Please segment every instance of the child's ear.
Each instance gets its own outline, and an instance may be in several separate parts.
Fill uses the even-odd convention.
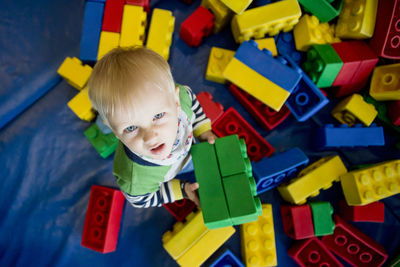
[[[178,85],[177,87],[176,85],[174,95],[176,106],[178,107],[178,111],[180,111],[181,106],[180,105],[179,88]]]

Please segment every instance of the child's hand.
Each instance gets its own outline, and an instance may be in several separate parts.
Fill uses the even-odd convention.
[[[209,144],[213,144],[215,143],[215,139],[219,138],[210,130],[208,131],[207,131],[198,136],[198,139],[201,141],[208,141]]]
[[[200,201],[198,196],[197,189],[199,188],[199,184],[197,183],[192,183],[186,182],[184,188],[185,191],[188,198],[192,201],[199,207],[200,207]]]

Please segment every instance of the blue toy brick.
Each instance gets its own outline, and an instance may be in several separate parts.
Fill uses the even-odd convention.
[[[278,54],[286,57],[287,56],[294,60],[294,62],[298,65],[302,65],[300,64],[304,61],[305,55],[305,53],[301,52],[296,49],[294,38],[292,32],[287,32],[283,33],[284,32],[280,33],[276,41],[277,51],[278,49]]]
[[[311,80],[301,69],[294,61],[291,57],[287,56],[286,59],[291,67],[296,70],[300,73],[302,77],[299,83],[294,90],[287,100],[286,104],[290,110],[297,120],[301,122],[305,121],[311,117],[329,103],[329,101],[315,84]]]
[[[80,47],[80,59],[86,61],[97,61],[98,48],[101,30],[103,17],[104,8],[104,4],[99,2],[86,2],[84,16]]]
[[[112,132],[112,131],[108,126],[104,124],[102,118],[98,115],[95,122],[97,125],[100,131],[104,134],[108,134]]]
[[[258,194],[260,194],[279,185],[284,182],[294,177],[303,166],[307,165],[309,161],[308,157],[304,154],[302,150],[296,147],[275,155],[271,157],[264,157],[261,161],[252,163],[253,169],[253,174],[256,180],[257,186],[257,190]]]
[[[324,149],[338,147],[356,147],[379,146],[384,146],[385,144],[383,128],[375,125],[377,124],[372,124],[368,127],[364,127],[360,124],[350,127],[346,124],[340,125],[339,127],[335,127],[331,124],[328,124],[323,127],[319,128],[316,132],[315,137],[315,145],[317,149]]]
[[[105,0],[89,0],[86,2],[97,2],[104,3],[107,1]]]
[[[228,249],[210,265],[208,266],[211,267],[245,267],[245,265]]]
[[[299,73],[287,66],[279,60],[279,57],[275,58],[272,57],[271,52],[266,49],[259,50],[256,42],[252,40],[243,42],[235,53],[234,57],[249,67],[272,82],[290,93],[291,93],[301,78]]]

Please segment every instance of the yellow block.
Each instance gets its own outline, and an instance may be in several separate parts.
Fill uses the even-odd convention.
[[[290,93],[272,82],[235,58],[232,58],[228,65],[223,73],[224,77],[264,103],[276,111],[279,111],[287,99],[289,97]]]
[[[357,94],[353,94],[340,102],[338,104],[331,112],[332,116],[336,118],[340,122],[343,124],[348,124],[350,127],[360,122],[367,126],[369,126],[374,120],[378,113],[374,106],[374,105],[368,103],[364,101],[361,95]]]
[[[400,159],[391,161],[380,163],[364,169],[356,170],[340,176],[340,180],[344,195],[348,205],[365,205],[394,195],[400,193]]]
[[[396,100],[400,100],[400,64],[393,64],[389,65],[386,65],[375,67],[372,77],[370,88],[370,95],[378,101]]]
[[[64,78],[67,82],[69,84],[79,90],[82,90],[85,86],[91,74],[92,70],[91,66],[86,65],[82,65],[82,63],[79,59],[75,57],[71,58],[70,57],[66,57],[62,64],[60,66],[57,71],[58,74]]]
[[[78,93],[75,97],[71,99],[68,103],[69,108],[81,119],[86,121],[90,121],[94,119],[95,118],[95,114],[92,108],[91,102],[90,102],[88,94],[88,88],[86,87]]]
[[[119,33],[110,32],[102,31],[100,37],[99,43],[98,54],[97,59],[99,60],[106,54],[113,49],[117,47],[118,47],[119,43],[120,35]]]
[[[247,9],[246,8],[250,5],[253,0],[233,0],[235,1],[229,0],[221,0],[221,2],[227,6],[230,9],[236,13],[239,14],[240,14]]]
[[[272,208],[272,204],[262,204],[262,214],[257,221],[243,224],[241,227],[241,238],[242,258],[244,261],[246,266],[256,267],[267,266],[277,266],[277,259],[275,243],[275,238],[273,218]]]
[[[212,81],[224,84],[226,80],[223,75],[223,72],[230,61],[233,57],[235,53],[234,51],[216,47],[212,47],[210,52],[209,59],[207,67],[206,74],[205,78],[210,81]]]
[[[336,35],[340,38],[365,39],[372,37],[374,32],[376,17],[378,2],[378,0],[344,0],[344,2],[337,22],[336,31]]]
[[[247,10],[239,15],[235,15],[232,20],[231,25],[232,32],[236,42],[241,43],[248,40],[253,37],[253,38],[258,39],[263,38],[267,33],[271,36],[278,34],[281,31],[287,32],[293,29],[293,28],[298,22],[301,15],[301,10],[297,0],[284,0]]]
[[[258,48],[261,50],[266,49],[272,52],[272,56],[277,56],[277,51],[276,44],[274,38],[266,38],[262,39],[259,39],[254,41],[258,44]]]
[[[119,46],[124,47],[128,47],[136,45],[142,46],[144,41],[145,36],[145,32],[147,13],[144,11],[142,6],[129,5],[125,4],[122,19],[121,31],[121,35],[120,39]]]
[[[175,17],[173,16],[171,11],[155,8],[153,11],[152,17],[148,34],[147,42],[146,46],[159,54],[164,57],[165,60],[168,60],[169,56],[171,43],[174,30]]]
[[[297,177],[279,186],[278,185],[278,190],[284,200],[296,204],[305,204],[308,197],[316,197],[321,189],[327,189],[332,186],[332,183],[339,180],[340,175],[347,173],[347,170],[339,156],[334,156],[324,157],[301,171]]]
[[[220,32],[231,20],[232,18],[234,13],[224,4],[219,0],[202,0],[201,5],[208,9],[213,13],[215,18],[213,32],[216,33]]]

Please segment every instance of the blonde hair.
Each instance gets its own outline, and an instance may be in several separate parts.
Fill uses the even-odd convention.
[[[89,95],[93,108],[97,110],[104,121],[109,124],[109,119],[116,112],[123,112],[132,107],[132,99],[149,84],[153,87],[173,94],[175,86],[169,65],[164,58],[152,50],[142,47],[130,47],[128,48],[115,48],[108,53],[100,60],[95,65],[88,83],[89,91]]]

